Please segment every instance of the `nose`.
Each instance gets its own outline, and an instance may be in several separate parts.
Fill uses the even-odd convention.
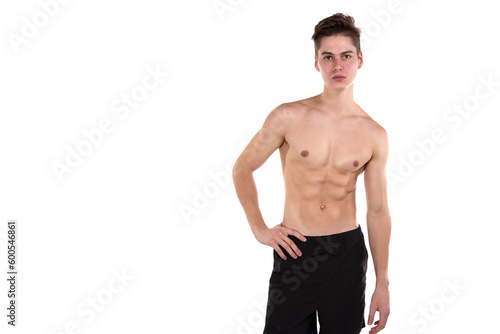
[[[336,59],[334,61],[334,69],[337,70],[341,70],[342,68],[340,60]]]

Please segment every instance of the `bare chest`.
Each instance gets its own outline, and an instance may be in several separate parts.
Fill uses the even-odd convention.
[[[296,167],[300,167],[312,170],[325,169],[333,169],[341,173],[352,173],[363,169],[365,164],[370,160],[372,153],[370,138],[370,130],[359,121],[340,121],[338,122],[303,122],[294,126],[287,134],[286,139],[287,147],[285,147],[284,163],[292,164]]]

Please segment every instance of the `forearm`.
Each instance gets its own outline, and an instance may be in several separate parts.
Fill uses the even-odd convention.
[[[389,247],[391,232],[391,219],[388,213],[382,214],[367,214],[367,222],[369,238],[369,242],[373,260],[375,270],[377,287],[387,287],[389,283],[388,272]]]
[[[242,206],[251,229],[254,234],[259,230],[267,227],[261,213],[258,202],[258,195],[253,173],[251,169],[241,165],[237,162],[233,169],[233,180],[237,196]]]

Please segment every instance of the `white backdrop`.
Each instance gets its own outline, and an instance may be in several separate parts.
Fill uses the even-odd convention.
[[[4,278],[7,274],[7,221],[18,221],[17,329],[7,325],[7,279],[0,280],[1,333],[188,333],[239,334],[262,333],[269,276],[272,268],[272,249],[258,243],[251,233],[228,175],[234,160],[275,106],[321,93],[323,80],[313,67],[314,51],[311,37],[316,22],[339,11],[352,15],[363,31],[364,64],[355,82],[355,100],[390,134],[389,197],[393,226],[390,266],[392,312],[385,333],[492,333],[500,310],[498,282],[499,185],[498,166],[500,83],[498,34],[500,26],[494,4],[488,0],[463,2],[420,0],[333,1],[261,0],[131,1],[24,0],[0,4],[1,40],[0,158],[0,254]],[[256,174],[262,211],[269,227],[282,221],[283,184],[277,152]],[[358,220],[366,234],[363,178],[358,179]],[[368,304],[374,287],[373,265],[370,261],[367,295]]]

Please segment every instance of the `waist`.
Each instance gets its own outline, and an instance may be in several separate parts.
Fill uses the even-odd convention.
[[[355,242],[364,238],[360,224],[354,229],[343,232],[325,235],[320,235],[310,236],[304,235],[307,240],[303,242],[294,236],[289,234],[289,238],[294,242],[304,255],[308,256],[313,254],[317,252],[319,247],[320,248],[324,249],[330,253],[334,251],[338,246],[347,243],[351,243]]]
[[[340,203],[324,202],[325,204],[309,202],[297,204],[290,201],[285,201],[283,221],[283,226],[295,229],[304,235],[329,235],[343,232],[354,229],[358,226],[356,215],[356,208],[354,203]]]

